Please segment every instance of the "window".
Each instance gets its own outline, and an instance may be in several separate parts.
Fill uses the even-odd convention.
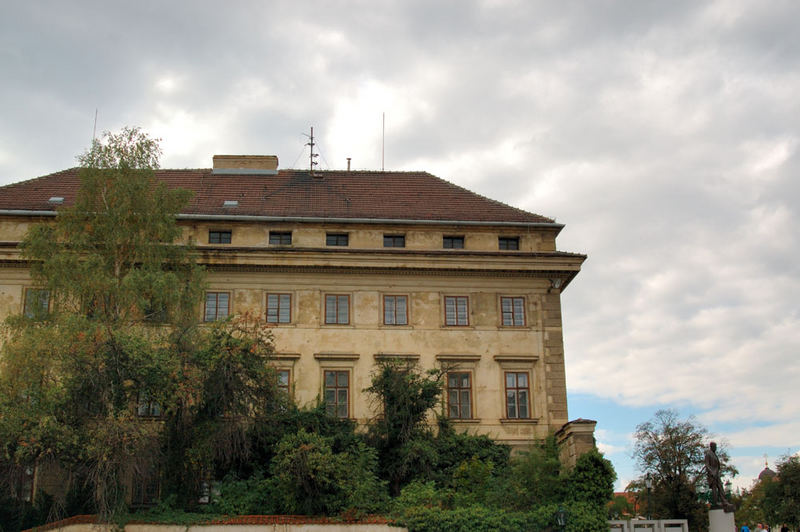
[[[464,249],[464,236],[443,236],[443,249]]]
[[[345,418],[349,417],[349,372],[345,370],[342,371],[324,370],[325,396],[326,409],[329,415],[340,418]]]
[[[326,246],[348,246],[349,242],[349,235],[346,233],[326,233]]]
[[[137,404],[137,416],[142,417],[160,417],[162,414],[162,410],[160,404],[152,398],[148,392],[143,390],[139,392]]]
[[[522,297],[501,297],[502,326],[509,326],[520,327],[525,326],[525,299]]]
[[[471,419],[471,374],[468,372],[450,372],[448,375],[447,385],[448,401],[448,417],[456,419]]]
[[[208,240],[209,244],[230,244],[231,242],[232,232],[229,230],[210,230]]]
[[[155,506],[158,502],[160,487],[159,477],[157,472],[150,472],[147,474],[138,474],[134,476],[131,497],[131,506],[137,508],[143,508]]]
[[[41,319],[45,317],[49,309],[49,290],[29,288],[25,290],[24,306],[23,313],[25,317],[36,319]]]
[[[225,292],[207,292],[206,297],[204,317],[204,322],[210,322],[224,319],[228,317],[229,313],[229,293]]]
[[[498,243],[500,250],[519,250],[519,237],[499,237]]]
[[[277,369],[278,385],[278,389],[283,392],[288,396],[290,396],[290,370],[286,369]]]
[[[164,302],[160,301],[155,301],[151,297],[147,302],[143,311],[143,317],[144,321],[152,323],[166,323],[168,316],[167,308]]]
[[[269,245],[291,245],[292,241],[292,232],[279,232],[269,231]]]
[[[291,323],[291,294],[267,294],[267,312],[266,319],[267,323]]]
[[[398,247],[402,248],[405,247],[405,235],[384,235],[383,239],[384,241],[384,247]]]
[[[506,406],[506,414],[508,419],[530,419],[529,396],[529,376],[527,372],[505,372]]]
[[[349,295],[325,295],[325,324],[349,324]]]
[[[408,325],[408,313],[407,296],[401,295],[383,296],[384,306],[384,325]]]
[[[444,298],[445,304],[445,324],[449,326],[466,326],[469,324],[468,315],[468,296],[447,296]]]

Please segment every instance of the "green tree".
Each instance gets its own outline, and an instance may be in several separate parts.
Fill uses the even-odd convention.
[[[763,502],[763,508],[767,521],[771,523],[785,523],[794,527],[800,525],[800,456],[794,455],[784,457],[777,463],[777,475],[774,480],[766,479],[759,483],[764,485]]]
[[[217,461],[229,460],[248,452],[241,436],[250,421],[278,400],[266,359],[273,348],[264,328],[233,322],[210,328],[197,328],[197,311],[204,290],[204,272],[195,264],[192,246],[182,243],[176,216],[191,196],[186,190],[171,190],[154,178],[160,152],[157,142],[136,128],[127,128],[116,134],[107,133],[80,158],[80,187],[72,206],[60,209],[53,222],[32,226],[20,246],[37,287],[51,300],[48,313],[10,317],[5,324],[0,366],[0,445],[4,459],[18,468],[51,462],[64,470],[64,478],[84,478],[92,488],[96,510],[107,516],[122,509],[131,477],[157,470],[167,455],[167,466],[180,468],[168,476],[174,490],[188,501],[199,489],[201,475]],[[137,413],[143,403],[148,411],[162,413],[166,423],[142,422]]]
[[[380,414],[369,423],[368,441],[378,450],[382,477],[388,480],[392,495],[398,495],[402,486],[415,476],[431,472],[435,466],[436,458],[428,417],[437,405],[442,392],[442,370],[433,370],[423,374],[413,361],[384,361],[379,363],[370,387],[365,390],[374,397]]]
[[[658,410],[652,420],[637,425],[633,455],[641,472],[652,479],[653,487],[650,493],[650,514],[655,518],[687,518],[691,529],[705,528],[707,519],[704,505],[698,498],[698,491],[707,491],[707,483],[704,471],[704,459],[709,437],[707,429],[691,418],[682,421],[674,410]],[[736,475],[736,470],[730,465],[727,451],[720,445],[717,451],[722,467],[723,474]],[[642,477],[640,484],[645,485]]]
[[[577,459],[575,467],[569,472],[565,479],[567,486],[567,496],[569,500],[586,502],[601,506],[605,506],[613,497],[613,485],[616,478],[616,473],[611,462],[603,457],[602,453],[594,449],[583,454]]]

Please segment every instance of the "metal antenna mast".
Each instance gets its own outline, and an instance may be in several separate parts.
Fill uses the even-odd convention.
[[[314,148],[315,144],[314,140],[313,125],[310,129],[310,141],[306,145],[310,146],[309,165],[310,172],[313,176],[314,168],[318,163],[314,159],[320,155],[314,152]]]

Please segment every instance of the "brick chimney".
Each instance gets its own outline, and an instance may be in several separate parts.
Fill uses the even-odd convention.
[[[259,175],[276,175],[278,166],[278,157],[273,155],[214,155],[212,174]]]

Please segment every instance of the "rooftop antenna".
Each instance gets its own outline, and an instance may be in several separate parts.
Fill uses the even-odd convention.
[[[385,112],[383,112],[382,115],[382,162],[381,169],[382,173],[384,171],[385,155]]]
[[[320,155],[315,153],[314,152],[314,148],[315,144],[314,139],[313,126],[311,126],[310,131],[310,140],[306,145],[310,146],[309,165],[310,174],[313,176],[314,174],[314,167],[318,164],[314,159]]]
[[[98,109],[96,108],[95,112],[93,130],[92,139],[92,143],[93,145],[96,139],[96,127],[97,123]]]

